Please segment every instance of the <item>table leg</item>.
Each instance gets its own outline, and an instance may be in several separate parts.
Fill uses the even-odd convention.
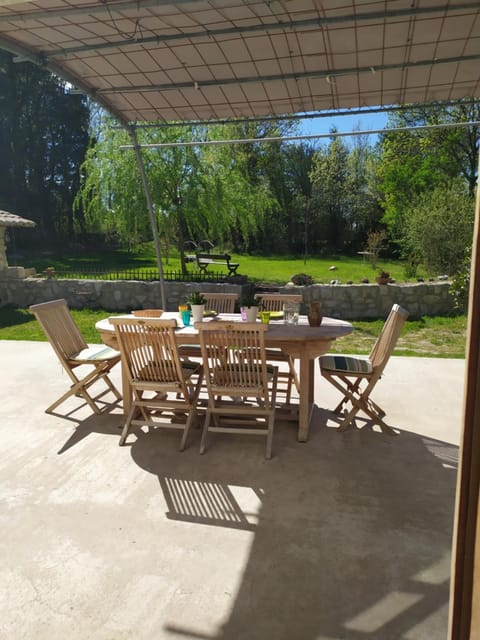
[[[122,358],[121,365],[122,388],[123,402],[123,407],[125,415],[129,415],[128,414],[132,405],[132,393],[127,368]]]
[[[299,404],[298,427],[298,442],[307,442],[310,421],[313,409],[314,389],[314,360],[304,355],[300,359],[300,379]]]

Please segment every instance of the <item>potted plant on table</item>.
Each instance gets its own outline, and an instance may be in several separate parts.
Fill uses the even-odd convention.
[[[203,319],[205,308],[206,300],[204,296],[199,292],[195,291],[190,294],[187,299],[187,302],[190,306],[192,313],[192,318],[193,322],[201,322]]]
[[[261,297],[256,297],[253,293],[249,293],[242,296],[241,307],[240,309],[242,318],[248,322],[256,322],[261,302]]]

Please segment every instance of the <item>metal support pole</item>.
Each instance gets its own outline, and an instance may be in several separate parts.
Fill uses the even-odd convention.
[[[148,212],[152,231],[156,255],[159,276],[161,299],[161,305],[162,309],[166,310],[166,300],[164,282],[163,266],[160,247],[158,230],[152,200],[140,147],[134,126],[128,128],[130,135],[132,139],[138,167],[141,175],[143,187],[146,199]]]

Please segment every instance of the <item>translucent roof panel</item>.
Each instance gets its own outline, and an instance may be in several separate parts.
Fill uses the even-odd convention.
[[[186,0],[90,1],[41,0],[22,3],[0,0],[0,47],[13,53],[17,61],[28,60],[45,66],[93,98],[123,122],[201,120],[280,115],[303,112],[480,97],[480,2],[423,0],[359,1],[335,0]]]

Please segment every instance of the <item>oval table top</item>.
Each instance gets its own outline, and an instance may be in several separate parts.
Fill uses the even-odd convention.
[[[346,321],[324,316],[320,327],[313,327],[309,325],[307,316],[300,315],[298,324],[286,324],[282,319],[269,321],[268,331],[265,335],[266,342],[283,341],[297,341],[301,342],[321,339],[330,340],[350,334],[353,330],[352,324]],[[198,336],[198,332],[193,325],[185,327],[182,323],[178,312],[164,312],[160,319],[176,319],[178,326],[176,333],[181,343],[183,336],[191,342],[194,336]],[[241,322],[240,314],[220,314],[212,318],[204,318],[205,322],[221,322],[225,321],[236,322]],[[96,329],[101,333],[114,333],[114,328],[107,317],[96,323]],[[120,317],[134,317],[129,314]],[[117,313],[110,317],[119,317]]]

